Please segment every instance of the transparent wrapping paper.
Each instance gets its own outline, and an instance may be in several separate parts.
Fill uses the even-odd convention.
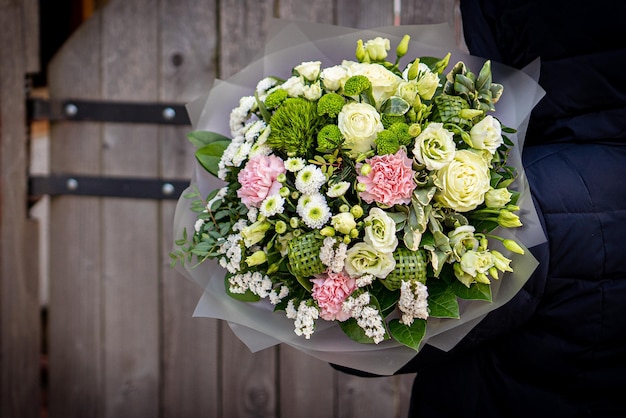
[[[270,75],[288,78],[292,68],[306,61],[321,60],[323,69],[353,57],[357,40],[384,37],[396,45],[405,33],[412,36],[407,57],[429,56],[440,57],[451,52],[450,64],[463,60],[471,70],[480,68],[486,60],[465,54],[456,48],[453,34],[447,25],[428,25],[389,27],[361,30],[319,24],[273,20],[266,47],[252,63],[227,80],[216,80],[209,93],[187,106],[195,130],[211,131],[230,136],[229,117],[231,110],[238,105],[240,97],[252,94],[258,81]],[[233,331],[251,351],[255,352],[282,342],[323,361],[382,375],[392,374],[414,357],[417,352],[392,340],[384,341],[378,344],[361,344],[349,339],[335,322],[316,320],[316,330],[310,339],[296,336],[292,321],[282,312],[273,312],[273,307],[266,299],[253,303],[240,302],[226,295],[224,284],[225,271],[213,259],[196,266],[176,267],[205,289],[193,315],[227,320]],[[531,74],[538,73],[538,63],[520,71],[492,62],[493,81],[504,85],[504,92],[493,113],[503,124],[516,129],[518,133],[509,136],[516,145],[511,152],[508,162],[517,169],[519,177],[511,188],[520,192],[519,215],[524,227],[496,231],[500,236],[514,239],[529,249],[546,241],[533,203],[521,160],[524,136],[530,112],[544,93]],[[515,273],[506,273],[502,279],[492,281],[493,302],[460,300],[460,319],[429,318],[423,344],[429,344],[447,351],[456,345],[486,314],[508,302],[522,287],[537,266],[537,261],[528,251],[522,256],[497,248],[511,260]],[[181,197],[175,212],[174,237],[181,237],[184,229],[192,232],[196,218],[189,200]],[[224,184],[196,164],[191,182],[204,195]]]

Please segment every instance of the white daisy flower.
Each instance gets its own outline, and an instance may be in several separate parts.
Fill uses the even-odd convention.
[[[297,190],[304,194],[312,194],[317,193],[322,185],[326,182],[326,178],[320,168],[314,165],[309,164],[297,173],[295,184]]]
[[[301,170],[305,167],[306,163],[306,162],[303,158],[297,157],[291,157],[286,160],[284,165],[286,170],[292,172],[297,172]]]
[[[311,202],[307,204],[303,211],[302,218],[303,222],[310,228],[315,229],[321,229],[329,220],[331,216],[331,210],[325,202]]]
[[[283,213],[285,200],[283,197],[278,194],[274,194],[267,197],[262,203],[259,209],[261,214],[267,218],[268,218],[280,213]]]

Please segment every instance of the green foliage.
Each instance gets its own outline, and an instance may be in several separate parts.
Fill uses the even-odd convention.
[[[205,170],[217,177],[219,163],[224,152],[230,143],[230,141],[214,141],[202,147],[195,152],[195,157]]]
[[[389,326],[390,333],[395,340],[404,345],[416,351],[419,350],[421,341],[422,341],[426,331],[426,320],[416,318],[411,325],[407,325],[403,324],[397,319],[390,321]]]

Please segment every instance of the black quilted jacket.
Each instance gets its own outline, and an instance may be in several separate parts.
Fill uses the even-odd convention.
[[[488,316],[452,352],[446,353],[427,347],[402,372],[418,372],[412,394],[411,417],[626,417],[626,2],[622,0],[461,0],[465,37],[471,53],[521,68],[536,58],[541,57],[541,84],[547,95],[533,112],[524,150],[524,165],[549,243],[532,249],[542,264],[522,291],[508,304]]]

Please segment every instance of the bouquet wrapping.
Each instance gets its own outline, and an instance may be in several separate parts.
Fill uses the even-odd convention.
[[[174,221],[173,265],[205,289],[194,315],[223,319],[252,352],[283,342],[324,361],[382,375],[392,374],[409,361],[425,343],[449,351],[488,313],[510,300],[522,287],[538,263],[526,249],[545,241],[524,174],[520,156],[528,115],[543,93],[528,71],[519,71],[459,52],[447,25],[421,25],[359,30],[326,25],[274,20],[265,50],[253,62],[228,80],[217,80],[208,95],[187,105],[195,129],[189,137],[199,150],[190,187],[179,200]]]

